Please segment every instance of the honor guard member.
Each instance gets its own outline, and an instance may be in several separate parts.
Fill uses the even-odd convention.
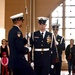
[[[9,62],[9,66],[12,70],[13,71],[13,75],[35,75],[33,70],[29,63],[28,64],[28,60],[27,62],[24,56],[26,54],[29,52],[29,49],[26,47],[23,46],[27,43],[25,41],[27,40],[23,39],[23,37],[22,33],[20,29],[24,20],[23,15],[23,13],[19,13],[19,14],[14,15],[9,18],[11,18],[14,25],[10,30],[8,35],[8,39],[10,50]]]
[[[46,30],[46,21],[49,19],[45,17],[38,17],[37,20],[38,18],[38,22],[39,30],[34,32],[33,34],[32,32],[32,35],[30,39],[31,48],[32,47],[34,47],[34,69],[36,74],[39,75],[48,75],[50,71],[50,66],[51,52],[52,54],[56,51],[51,51],[50,47],[53,47],[54,49],[54,45],[52,37],[52,33],[51,33],[47,31]]]
[[[61,75],[61,71],[62,59],[62,51],[65,50],[65,41],[63,37],[58,34],[59,28],[60,25],[57,23],[53,24],[52,25],[52,26],[54,37],[55,42],[56,50],[57,55],[55,60],[54,71],[55,74],[53,75]]]

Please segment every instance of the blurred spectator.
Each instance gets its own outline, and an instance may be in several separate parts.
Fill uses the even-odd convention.
[[[8,75],[8,58],[6,52],[4,52],[3,51],[1,60],[2,68],[2,75],[4,75],[5,72],[5,75]]]
[[[69,74],[67,75],[71,75],[72,65],[72,57],[73,59],[72,55],[73,57],[73,52],[75,48],[74,41],[73,39],[70,39],[70,43],[71,44],[67,45],[65,53],[66,54],[66,58],[68,63],[68,70]]]
[[[6,39],[2,39],[1,44],[2,42],[1,49],[1,56],[2,58],[2,53],[5,52],[6,52],[7,56],[8,57],[10,53],[9,50],[9,46],[7,44],[7,40]]]
[[[7,56],[9,59],[10,52],[7,40],[6,39],[2,39],[1,43],[2,45],[0,47],[1,53],[0,57],[1,55],[1,59],[3,55],[2,55],[5,51]],[[1,66],[1,74],[2,72],[2,64]],[[5,74],[5,71],[4,72]],[[9,73],[10,73],[10,72],[9,71]]]

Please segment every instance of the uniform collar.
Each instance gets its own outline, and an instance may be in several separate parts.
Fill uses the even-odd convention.
[[[40,29],[40,33],[43,34],[41,33],[45,34],[46,33],[46,29],[43,33]]]
[[[13,26],[16,26],[20,31],[20,27],[16,25]]]
[[[41,30],[40,31],[41,35],[43,33],[43,38],[45,37],[46,31],[46,30],[43,32]]]

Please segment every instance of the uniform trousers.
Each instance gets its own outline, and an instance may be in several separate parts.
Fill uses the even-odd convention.
[[[63,62],[60,61],[54,65],[54,75],[61,75],[61,63]]]
[[[35,75],[35,73],[33,69],[32,68],[29,63],[25,63],[27,64],[23,64],[21,67],[15,68],[12,69],[13,73],[13,75]]]
[[[35,52],[34,57],[34,68],[36,75],[48,75],[50,70],[50,56],[49,53],[50,55],[49,51],[42,52],[44,53],[42,55],[40,51],[37,52]]]
[[[49,68],[50,70],[49,66],[38,66],[36,67],[35,65],[35,71],[37,75],[48,75],[49,73]]]

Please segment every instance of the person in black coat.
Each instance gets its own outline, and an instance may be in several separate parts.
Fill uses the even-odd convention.
[[[19,14],[14,15],[10,17],[12,20],[14,25],[10,30],[8,35],[8,39],[10,51],[9,62],[9,66],[12,70],[13,71],[13,75],[35,75],[34,71],[33,70],[28,61],[25,60],[27,59],[23,56],[29,52],[29,49],[26,47],[23,46],[25,45],[27,41],[24,39],[23,40],[23,36],[22,33],[20,29],[24,20],[23,15],[23,13],[19,13]]]
[[[72,39],[70,39],[70,43],[71,44],[67,45],[65,53],[66,55],[66,59],[68,63],[68,69],[69,75],[71,75],[71,70],[72,72],[73,66],[72,68],[74,57],[75,57],[74,52],[75,54],[75,49],[74,40]]]
[[[72,50],[72,75],[75,75],[75,45],[74,43]]]
[[[47,31],[46,30],[46,21],[49,19],[45,17],[38,17],[37,20],[38,18],[38,22],[39,30],[34,32],[33,34],[32,32],[32,35],[30,39],[30,43],[31,47],[34,47],[34,61],[33,59],[34,63],[34,69],[37,75],[47,75],[51,72],[50,67],[54,64],[50,62],[54,61],[53,60],[54,58],[54,56],[52,60],[51,56],[54,55],[56,58],[55,54],[56,56],[56,52],[54,48],[55,48],[54,41],[52,35],[53,34]]]
[[[62,61],[62,51],[65,50],[65,41],[63,37],[58,34],[59,28],[60,25],[57,23],[53,24],[52,23],[52,28],[54,36],[55,43],[57,56],[56,57],[54,68],[54,75],[61,75],[61,71]]]

